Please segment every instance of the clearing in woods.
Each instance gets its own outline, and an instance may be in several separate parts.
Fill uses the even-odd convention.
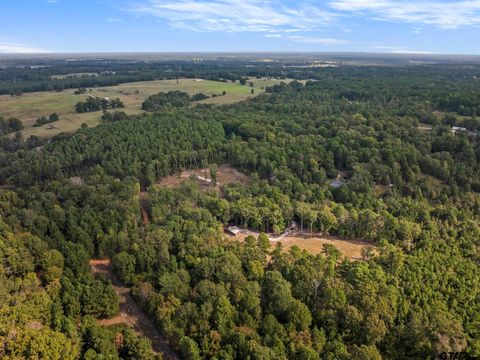
[[[146,98],[152,94],[177,90],[186,92],[192,95],[200,92],[209,96],[216,95],[221,95],[197,102],[200,103],[223,104],[238,102],[259,94],[263,93],[265,88],[281,82],[290,82],[290,79],[279,80],[267,78],[252,79],[253,87],[237,83],[214,81],[199,79],[184,79],[174,80],[162,80],[127,83],[114,86],[89,88],[87,93],[77,95],[73,94],[76,89],[70,89],[59,92],[52,91],[46,92],[26,93],[21,96],[0,95],[0,115],[6,118],[13,117],[20,118],[25,128],[21,131],[25,139],[32,135],[50,137],[63,132],[70,132],[76,130],[84,123],[91,127],[98,125],[101,121],[102,111],[79,114],[75,112],[75,104],[79,101],[84,101],[88,95],[99,97],[119,98],[125,103],[125,108],[119,109],[129,114],[137,114],[142,112],[141,105]],[[55,112],[60,115],[60,121],[38,127],[33,127],[38,117],[47,116]],[[49,129],[49,125],[53,125],[55,128]],[[255,94],[250,94],[253,88]],[[222,95],[224,91],[227,95]]]
[[[202,185],[207,188],[212,187],[212,181],[210,177],[210,169],[194,169],[184,171],[179,175],[168,176],[161,179],[156,185],[157,186],[171,188],[178,187],[189,178],[195,177],[200,185]],[[249,181],[249,177],[227,164],[218,165],[217,174],[217,183],[216,187],[218,190],[220,186],[231,183],[236,183],[247,184]]]
[[[346,240],[338,237],[328,236],[324,236],[316,234],[308,234],[293,234],[284,238],[282,244],[285,250],[289,250],[292,246],[296,246],[303,250],[315,255],[321,253],[323,250],[323,245],[329,244],[334,246],[346,257],[351,260],[357,260],[362,258],[362,251],[368,247],[375,248],[375,244],[364,241],[356,240]]]
[[[112,271],[110,260],[105,259],[103,260],[91,260],[90,264],[93,274],[104,274],[111,282],[119,299],[120,311],[118,315],[114,318],[98,320],[99,324],[106,326],[122,324],[130,326],[140,336],[149,338],[152,343],[152,347],[155,352],[163,353],[163,359],[180,359],[169,346],[167,340],[162,337],[151,320],[146,315],[136,304],[131,297],[129,293],[130,289],[122,284],[115,276]]]
[[[344,256],[351,260],[357,260],[362,258],[362,251],[369,247],[375,249],[376,247],[374,243],[358,240],[348,240],[337,237],[303,231],[294,231],[278,237],[268,234],[272,247],[275,247],[278,242],[282,243],[284,251],[288,251],[291,247],[295,246],[314,255],[322,253],[324,245],[329,244],[335,246],[342,254]],[[260,234],[249,230],[244,230],[236,236],[229,235],[229,238],[234,240],[243,241],[249,235],[256,237]]]
[[[286,252],[294,245],[313,254],[317,254],[323,252],[323,245],[328,244],[335,246],[343,255],[352,260],[361,259],[363,249],[370,247],[375,248],[374,244],[370,242],[357,240],[348,240],[337,237],[307,232],[293,231],[277,237],[267,233],[273,247],[277,242],[281,242]],[[207,189],[212,187],[211,182],[209,169],[184,170],[180,175],[174,175],[163,178],[155,185],[161,187],[173,188],[178,187],[188,179],[192,177],[196,178],[198,183]],[[230,183],[236,183],[247,184],[249,181],[249,177],[235,169],[231,165],[225,164],[218,166],[217,174],[217,190],[223,185]],[[230,239],[242,241],[249,235],[257,237],[259,233],[248,230],[244,230],[236,236],[229,236]]]

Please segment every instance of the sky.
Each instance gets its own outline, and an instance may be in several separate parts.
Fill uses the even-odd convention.
[[[464,54],[480,55],[480,0],[425,1],[421,0],[302,0],[295,1],[263,0],[0,0],[0,53],[75,52],[296,52],[354,52]]]

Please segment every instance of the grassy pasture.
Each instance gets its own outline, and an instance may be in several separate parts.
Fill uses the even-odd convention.
[[[179,79],[178,84],[176,80],[165,80],[128,83],[115,86],[92,88],[87,94],[75,95],[73,88],[62,92],[47,92],[27,93],[18,97],[13,97],[6,95],[0,97],[0,114],[6,118],[15,116],[21,120],[26,128],[22,131],[25,138],[34,135],[48,137],[64,132],[75,131],[83,123],[93,126],[99,125],[101,119],[102,111],[80,114],[76,113],[74,108],[77,101],[84,101],[88,94],[101,97],[120,98],[126,106],[122,110],[129,114],[134,114],[142,112],[141,105],[148,96],[156,93],[177,90],[186,92],[191,95],[200,92],[210,96],[214,94],[220,95],[225,91],[227,95],[214,97],[201,101],[201,103],[224,104],[241,101],[264,92],[264,88],[281,82],[280,80],[264,79],[250,79],[253,83],[254,95],[251,94],[251,87],[241,85],[237,83],[227,83],[197,79]],[[60,114],[60,121],[53,123],[54,129],[47,130],[47,124],[40,127],[33,127],[37,118],[41,116],[47,116],[54,112]]]

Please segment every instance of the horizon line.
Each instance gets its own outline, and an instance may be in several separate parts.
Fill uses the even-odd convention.
[[[202,50],[198,51],[192,50],[182,50],[180,51],[83,51],[47,52],[33,52],[29,53],[25,52],[1,52],[0,57],[5,55],[12,56],[40,56],[63,55],[106,55],[110,54],[114,55],[131,54],[246,54],[250,55],[261,54],[358,54],[398,56],[403,56],[407,55],[414,56],[431,56],[435,57],[442,56],[461,56],[480,57],[480,54],[448,53],[424,52],[407,51],[403,52],[399,51],[391,52],[363,51],[287,51],[289,50],[281,51],[234,51],[212,50]]]

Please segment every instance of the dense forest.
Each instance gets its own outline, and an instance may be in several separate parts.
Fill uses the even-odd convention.
[[[470,357],[480,357],[480,162],[479,119],[480,67],[448,64],[432,66],[378,66],[323,68],[296,73],[302,81],[274,86],[264,94],[237,104],[184,106],[173,100],[154,114],[136,116],[104,115],[109,120],[95,128],[83,127],[73,134],[62,134],[37,147],[38,139],[16,138],[4,141],[0,155],[0,276],[3,286],[0,291],[0,357],[11,359],[23,358],[144,359],[154,358],[148,339],[138,337],[126,326],[101,327],[95,320],[118,314],[118,302],[109,279],[92,275],[87,262],[93,258],[110,258],[116,276],[131,289],[132,295],[181,359],[430,359],[444,352],[458,352]],[[359,261],[348,260],[334,247],[327,244],[321,254],[313,255],[294,247],[286,252],[280,243],[273,248],[264,233],[282,233],[293,220],[307,230],[371,242]],[[215,164],[229,164],[250,177],[247,184],[223,184],[220,189],[200,187],[193,178],[175,189],[154,185],[161,179],[188,169],[215,168]],[[249,236],[242,242],[227,240],[222,230],[228,223],[262,232],[258,237]],[[452,132],[452,126],[465,126],[470,132]],[[142,217],[142,211],[148,212],[148,223]],[[430,125],[422,132],[419,125]]]

